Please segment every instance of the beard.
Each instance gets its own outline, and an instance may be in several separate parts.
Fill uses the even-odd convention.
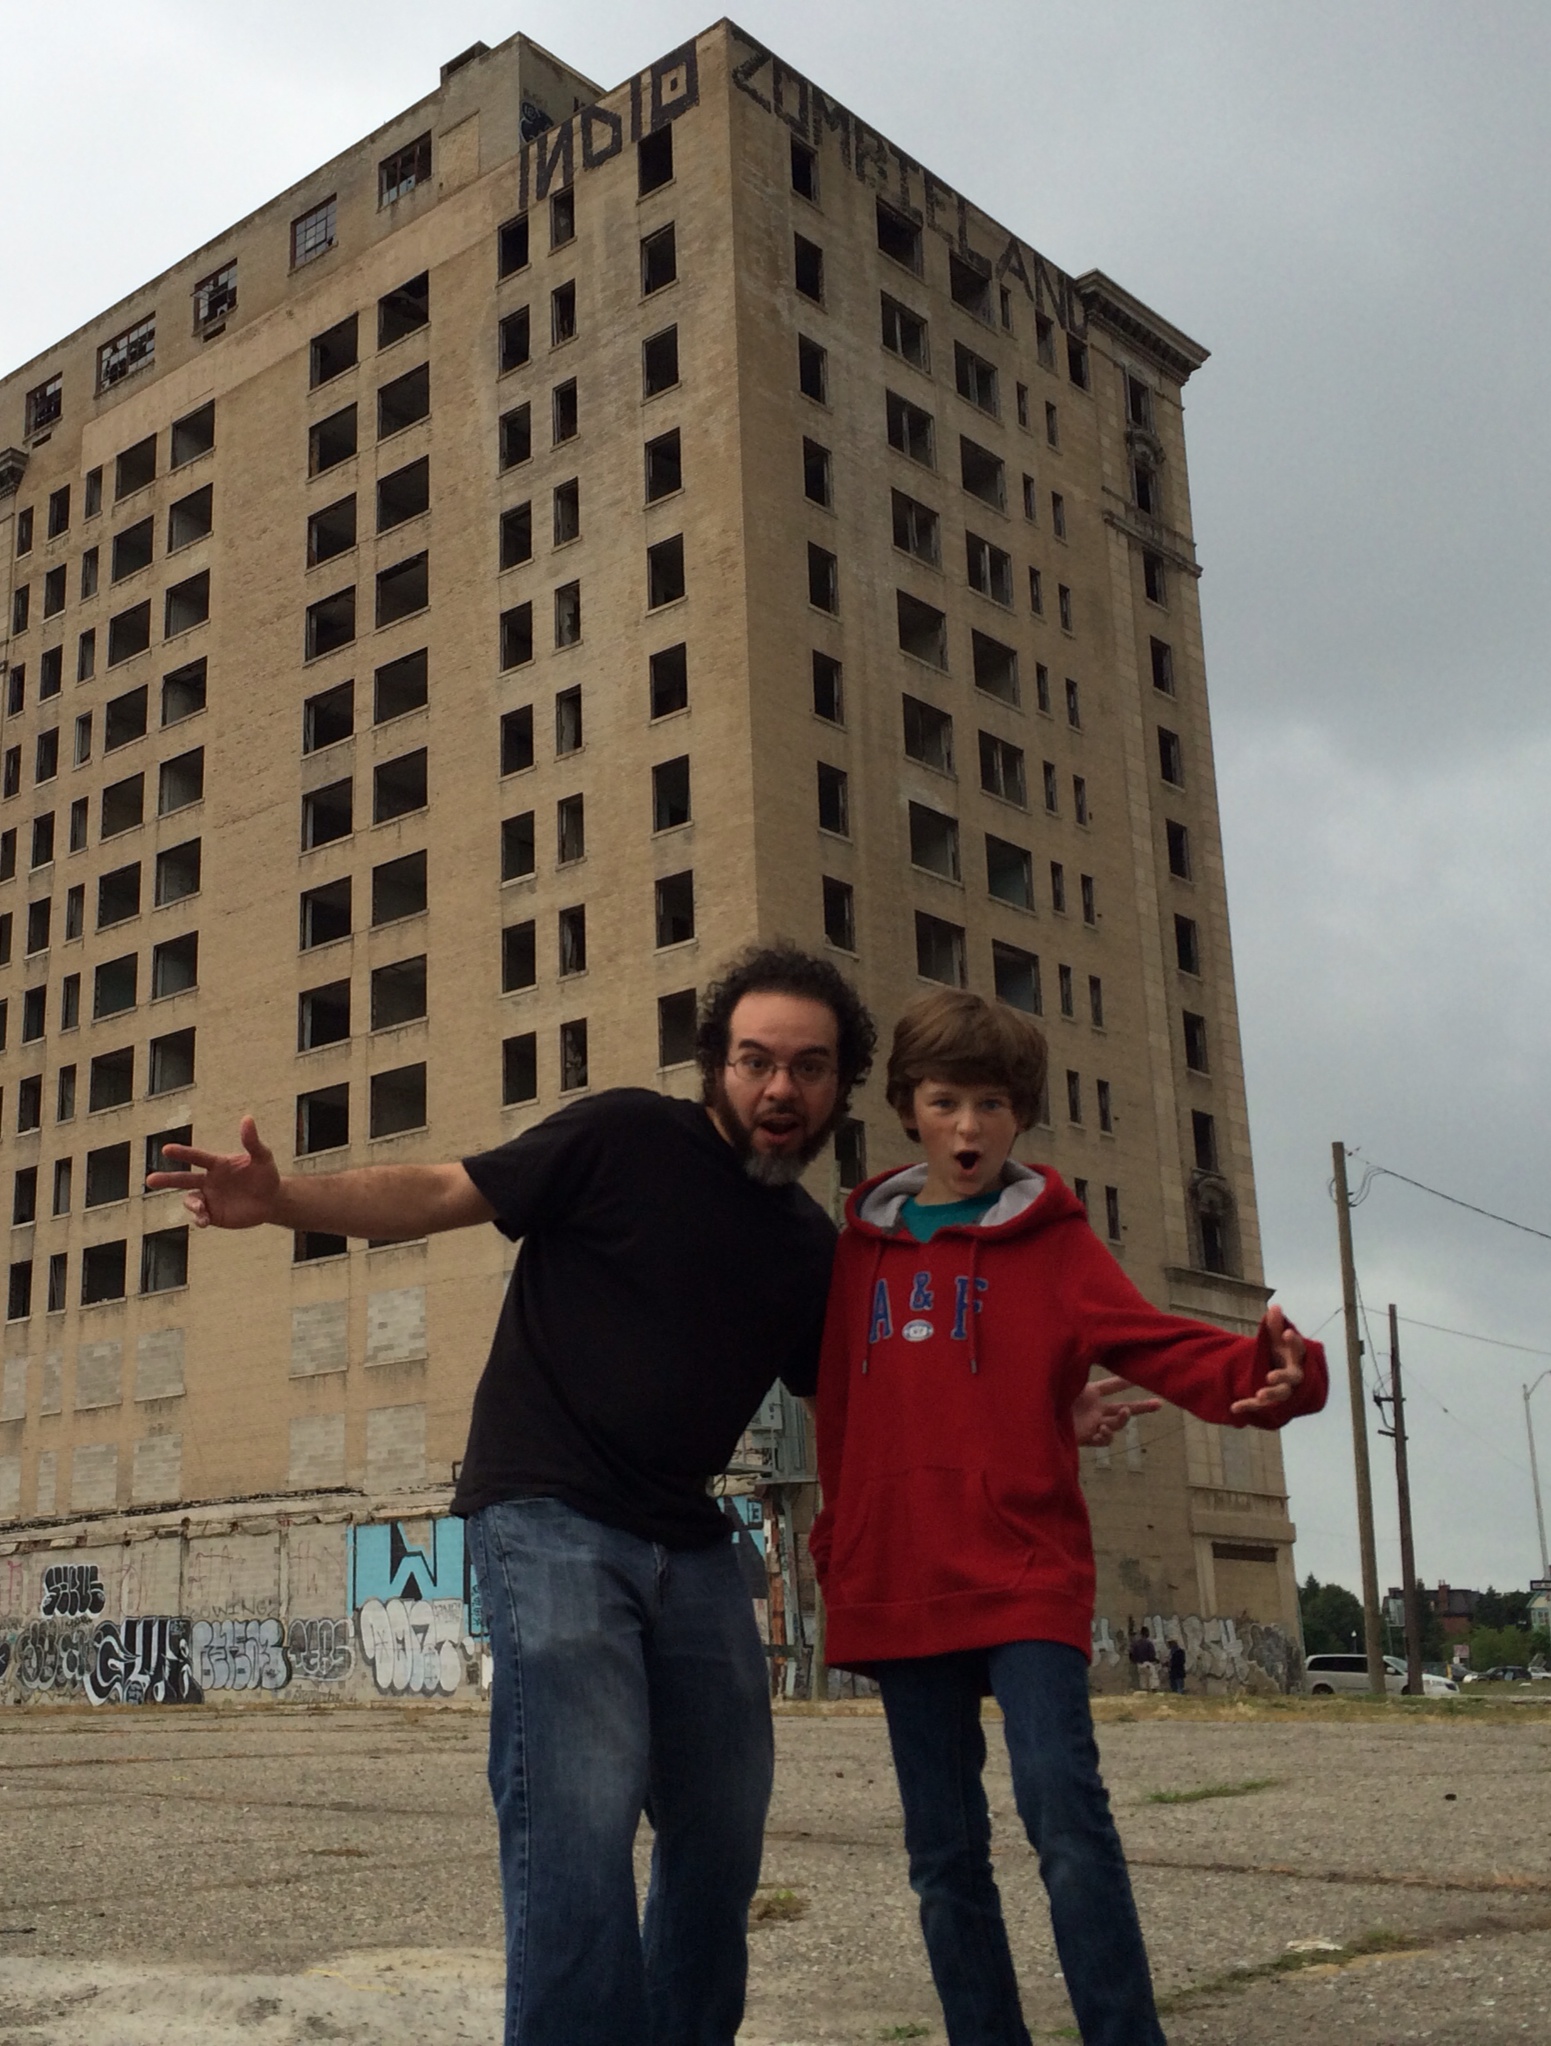
[[[758,1185],[777,1188],[795,1184],[823,1148],[840,1116],[840,1107],[791,1154],[780,1156],[756,1150],[753,1139],[761,1118],[757,1117],[753,1128],[741,1118],[728,1096],[724,1083],[719,1076],[709,1102],[746,1175]]]

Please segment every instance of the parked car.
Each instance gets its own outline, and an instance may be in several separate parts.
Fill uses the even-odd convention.
[[[1512,1665],[1493,1666],[1485,1671],[1466,1673],[1465,1682],[1469,1684],[1496,1682],[1518,1683],[1531,1681],[1531,1673],[1527,1667]]]
[[[1332,1695],[1338,1693],[1366,1694],[1370,1688],[1366,1655],[1359,1653],[1319,1653],[1306,1657],[1303,1689],[1310,1695]],[[1385,1690],[1390,1695],[1403,1695],[1407,1688],[1407,1665],[1401,1658],[1386,1655],[1383,1659],[1385,1667]],[[1423,1696],[1447,1696],[1457,1694],[1458,1685],[1448,1677],[1423,1672]]]

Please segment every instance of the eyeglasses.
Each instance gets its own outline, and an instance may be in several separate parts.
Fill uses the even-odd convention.
[[[804,1053],[789,1061],[777,1061],[765,1053],[749,1051],[729,1060],[727,1064],[751,1084],[764,1086],[779,1072],[787,1073],[795,1085],[802,1089],[818,1088],[834,1079],[838,1070],[834,1060],[824,1053]]]

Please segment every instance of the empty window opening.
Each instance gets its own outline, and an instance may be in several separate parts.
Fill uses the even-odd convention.
[[[1182,746],[1177,734],[1165,728],[1159,727],[1157,735],[1161,778],[1167,783],[1182,787],[1184,780]]]
[[[988,893],[995,899],[1026,910],[1034,909],[1031,855],[1026,849],[987,833],[985,841]]]
[[[503,882],[532,876],[536,869],[536,847],[535,814],[531,811],[503,820],[501,828],[501,878]]]
[[[500,721],[500,773],[505,776],[533,767],[535,757],[533,712],[531,704],[504,713]]]
[[[291,225],[291,263],[293,268],[300,267],[324,254],[335,245],[337,228],[337,196],[331,196],[294,219]]]
[[[55,647],[44,651],[40,659],[39,680],[39,701],[47,700],[58,694],[62,686],[63,664],[63,647]]]
[[[15,1173],[13,1181],[13,1226],[24,1226],[35,1220],[37,1207],[37,1168],[33,1166],[21,1169]]]
[[[151,1095],[158,1095],[193,1084],[195,1076],[196,1034],[194,1028],[187,1028],[151,1040],[148,1050],[149,1079],[147,1092]]]
[[[528,266],[530,259],[530,236],[528,215],[524,214],[514,217],[501,224],[498,229],[497,267],[498,279],[503,279]]]
[[[46,900],[28,904],[26,943],[26,954],[33,955],[46,950],[50,942],[51,903]]]
[[[579,686],[558,693],[555,700],[555,747],[557,758],[579,751],[583,744],[583,717],[582,692]]]
[[[1200,973],[1200,953],[1198,927],[1194,919],[1176,914],[1174,921],[1177,965],[1181,971],[1197,977]]]
[[[997,699],[1016,706],[1020,699],[1016,651],[996,639],[973,629],[971,634],[974,680],[976,687]]]
[[[536,953],[536,923],[529,919],[505,927],[502,932],[502,992],[516,992],[536,986],[537,978]]]
[[[166,590],[164,605],[164,636],[170,639],[207,621],[210,613],[210,572],[205,570]]]
[[[1218,1153],[1214,1117],[1209,1113],[1196,1110],[1191,1114],[1194,1162],[1198,1170],[1215,1172],[1218,1168]]]
[[[551,292],[551,346],[558,346],[574,338],[577,332],[576,285],[573,279],[557,287]]]
[[[587,1024],[585,1018],[562,1023],[559,1038],[560,1060],[560,1085],[563,1092],[585,1088],[589,1083]]]
[[[907,757],[951,775],[954,770],[951,715],[930,704],[904,694],[902,698],[904,733],[904,749]]]
[[[554,643],[557,648],[567,647],[580,642],[582,634],[580,582],[571,582],[556,589],[554,593]]]
[[[1069,587],[1063,584],[1058,584],[1058,616],[1062,630],[1068,633],[1074,632],[1074,620],[1072,592]]]
[[[578,390],[576,381],[572,379],[556,387],[552,394],[552,438],[556,446],[576,437],[579,430]]]
[[[949,273],[950,293],[955,303],[988,324],[992,321],[992,289],[989,274],[975,267],[950,248],[949,253]]]
[[[1051,503],[1052,531],[1055,538],[1062,540],[1067,539],[1067,525],[1064,495],[1060,492],[1051,492]]]
[[[524,306],[503,317],[498,325],[498,373],[505,374],[525,365],[531,358],[531,321],[529,308]]]
[[[959,395],[978,408],[993,416],[999,416],[998,374],[994,365],[957,341],[954,348],[956,385]]]
[[[922,227],[879,198],[876,203],[876,223],[877,245],[883,253],[919,275],[922,269]]]
[[[825,936],[828,942],[848,952],[856,951],[856,936],[854,890],[851,884],[830,876],[822,876],[822,905]]]
[[[652,830],[660,832],[688,824],[691,820],[690,779],[690,760],[687,754],[653,766],[652,772]]]
[[[71,1210],[73,1191],[73,1161],[67,1158],[55,1160],[51,1211],[54,1215],[68,1214]],[[164,1168],[147,1163],[147,1172]]]
[[[558,949],[557,958],[559,975],[563,977],[585,971],[587,962],[586,949],[586,914],[584,906],[576,906],[558,911],[557,927]]]
[[[930,370],[928,322],[924,318],[884,292],[881,296],[882,343],[884,347],[919,369]]]
[[[656,945],[661,948],[687,942],[695,936],[693,873],[687,870],[658,880],[655,886],[655,915]]]
[[[565,246],[576,238],[576,198],[574,186],[553,193],[550,202],[550,250]]]
[[[350,835],[353,830],[353,789],[350,779],[343,779],[303,795],[301,807],[301,842],[303,849],[314,849]]]
[[[849,793],[849,779],[846,771],[824,762],[818,762],[817,769],[818,822],[821,829],[843,837],[850,834]]]
[[[303,753],[315,752],[352,736],[354,729],[354,682],[347,681],[306,700],[303,707]]]
[[[1080,895],[1082,918],[1085,924],[1092,926],[1097,923],[1096,900],[1096,884],[1093,876],[1086,874],[1080,874]]]
[[[375,623],[381,628],[426,608],[429,602],[428,579],[428,554],[423,552],[379,572],[376,578]]]
[[[198,932],[191,932],[163,942],[153,947],[151,967],[151,993],[153,999],[161,999],[195,988],[198,983]]]
[[[1037,522],[1037,488],[1035,478],[1025,472],[1022,477],[1022,492],[1024,515],[1029,522]]]
[[[110,579],[115,584],[144,569],[152,562],[154,550],[154,519],[148,517],[115,535],[112,542]]]
[[[586,848],[585,825],[585,805],[583,795],[577,794],[560,800],[556,807],[556,843],[558,864],[568,864],[581,860],[585,855]]]
[[[804,494],[811,501],[825,507],[831,507],[833,503],[832,459],[829,449],[810,439],[803,438],[803,462]]]
[[[792,192],[817,205],[819,198],[819,173],[817,152],[793,137],[790,142],[790,179]]]
[[[357,407],[352,404],[316,423],[309,430],[309,475],[317,475],[355,456],[357,449]]]
[[[684,597],[686,590],[683,535],[676,535],[647,548],[647,608],[659,608]]]
[[[155,358],[156,330],[154,314],[138,322],[98,348],[97,355],[97,388],[100,393],[111,389],[136,372],[151,366]]]
[[[389,530],[429,510],[429,458],[423,457],[380,479],[377,485],[376,518],[378,532]]]
[[[1053,447],[1059,447],[1060,441],[1058,408],[1054,402],[1046,402],[1045,409],[1046,436],[1048,444]]]
[[[1164,694],[1172,695],[1174,691],[1174,674],[1171,646],[1154,637],[1149,640],[1152,679],[1154,688]]]
[[[177,1289],[187,1285],[188,1247],[188,1226],[182,1225],[164,1230],[147,1232],[141,1240],[140,1290],[142,1294],[153,1294]]]
[[[939,669],[946,670],[948,665],[947,622],[945,613],[903,591],[896,591],[898,643],[904,652]]]
[[[960,440],[962,486],[974,496],[1000,510],[1005,509],[1005,468],[999,456],[961,435]]]
[[[676,281],[676,240],[674,223],[670,224],[641,240],[641,274],[643,295],[649,295]]]
[[[1074,775],[1072,780],[1074,820],[1077,824],[1087,826],[1090,821],[1086,781],[1084,777]]]
[[[430,410],[430,370],[428,364],[423,364],[378,389],[377,399],[378,439],[388,438],[427,416]]]
[[[963,928],[917,910],[915,917],[917,972],[921,977],[957,987],[965,986],[967,977],[965,935]]]
[[[25,1044],[43,1038],[46,1029],[47,995],[47,986],[38,986],[25,991],[22,1004],[21,1042]],[[133,954],[129,962],[133,966]]]
[[[573,478],[555,487],[552,504],[553,542],[557,547],[580,537],[580,480]]]
[[[158,777],[158,815],[166,815],[201,801],[204,793],[204,749],[198,748],[161,764]]]
[[[427,864],[425,851],[421,851],[374,867],[372,871],[372,925],[376,926],[425,912],[427,904]]]
[[[829,722],[839,725],[844,723],[843,698],[842,663],[830,656],[815,650],[812,655],[813,710],[816,715]]]
[[[821,404],[827,404],[827,351],[818,343],[803,335],[798,335],[798,352],[799,390],[805,396]]]
[[[42,616],[46,619],[56,615],[65,608],[67,590],[66,585],[67,571],[65,565],[61,564],[47,571],[43,579],[42,592]]]
[[[34,870],[52,862],[54,855],[54,817],[52,812],[33,820],[31,855],[30,866]]]
[[[380,724],[424,707],[428,700],[428,651],[422,647],[383,665],[374,672],[373,722]]]
[[[657,719],[683,710],[688,706],[687,647],[683,642],[653,654],[649,660],[649,701],[651,718]]]
[[[174,421],[170,433],[170,466],[174,471],[214,449],[215,443],[215,402],[210,400],[192,412]]]
[[[110,701],[105,708],[103,747],[105,754],[145,736],[147,730],[148,710],[148,689],[145,684]],[[90,752],[90,729],[88,724],[86,738],[86,752]]]
[[[1148,600],[1162,606],[1167,604],[1167,585],[1165,565],[1162,556],[1146,551],[1143,555],[1143,574],[1145,595]]]
[[[1079,684],[1075,678],[1067,677],[1065,681],[1065,699],[1067,722],[1072,729],[1081,729],[1081,701]]]
[[[810,605],[829,613],[837,613],[839,608],[838,563],[834,554],[810,542],[808,546],[808,592]]]
[[[428,751],[423,748],[377,765],[373,774],[373,823],[383,823],[428,807]]]
[[[1010,555],[983,537],[972,532],[966,532],[966,564],[968,581],[972,588],[996,602],[1010,608],[1012,603],[1012,565]]]
[[[1118,1188],[1107,1185],[1104,1190],[1105,1195],[1106,1224],[1108,1239],[1113,1242],[1120,1242],[1123,1234],[1121,1220]]]
[[[209,535],[213,524],[213,486],[207,485],[174,503],[169,509],[167,546],[169,553],[192,544]]]
[[[650,397],[677,385],[679,381],[678,329],[674,325],[646,339],[642,344],[643,396]]]
[[[427,1012],[427,957],[423,954],[373,969],[370,980],[370,1027],[374,1031],[395,1027],[423,1018]]]
[[[31,1311],[32,1264],[31,1259],[12,1263],[9,1267],[7,1311],[7,1320],[14,1321],[27,1319]]]
[[[1088,981],[1090,1019],[1095,1028],[1103,1028],[1105,1020],[1102,979],[1098,976],[1090,974]]]
[[[403,145],[379,163],[379,205],[393,204],[430,180],[432,166],[432,136],[428,132]]]
[[[24,585],[13,592],[12,632],[19,635],[29,629],[30,585]]]
[[[31,1075],[22,1079],[18,1084],[17,1125],[18,1133],[39,1129],[42,1121],[42,1075]]]
[[[1029,1014],[1041,1014],[1042,996],[1038,956],[1000,941],[992,942],[993,984],[996,997],[1011,1006]]]
[[[696,995],[694,989],[687,989],[658,998],[658,1038],[659,1066],[664,1068],[691,1062],[695,1056],[696,1034]]]
[[[69,822],[69,849],[72,853],[85,850],[88,840],[88,798],[82,797],[71,802]],[[78,935],[69,930],[67,917],[67,936]],[[72,889],[71,894],[79,892]]]
[[[537,1099],[537,1042],[535,1033],[527,1032],[505,1039],[502,1046],[502,1105],[514,1105]]]
[[[95,673],[96,657],[96,633],[94,627],[81,632],[78,638],[77,665],[77,680],[83,682],[92,679]]]
[[[683,487],[683,478],[680,431],[675,429],[668,433],[657,437],[645,443],[645,500],[649,503],[674,494]]]
[[[1068,1069],[1066,1073],[1067,1113],[1069,1121],[1075,1124],[1081,1124],[1083,1120],[1082,1087],[1080,1074],[1073,1070]]]
[[[144,778],[141,773],[107,786],[102,792],[100,815],[100,836],[107,838],[141,825],[144,814]]]
[[[304,892],[300,897],[300,926],[299,947],[303,950],[312,949],[349,935],[352,928],[351,899],[351,880],[347,877]]]
[[[1207,1028],[1205,1018],[1197,1013],[1187,1011],[1182,1013],[1182,1019],[1186,1066],[1189,1070],[1205,1074],[1209,1069],[1207,1046]]]
[[[982,789],[1022,808],[1027,806],[1024,755],[1022,749],[982,730],[979,735],[980,776]]]
[[[81,1305],[87,1305],[126,1297],[127,1244],[123,1239],[113,1242],[89,1245],[83,1250],[81,1265]]]
[[[1133,490],[1135,505],[1144,516],[1161,517],[1161,496],[1158,472],[1149,460],[1138,458],[1132,465]]]
[[[355,366],[358,360],[358,315],[353,314],[311,340],[309,346],[309,366],[310,386],[314,388],[332,380]]]
[[[533,555],[532,509],[530,500],[502,512],[499,529],[499,564],[502,571],[528,563]],[[503,666],[512,664],[503,661]]]
[[[794,237],[794,282],[798,293],[821,304],[824,297],[824,262],[823,251],[817,244],[797,233]]]
[[[895,489],[891,494],[893,540],[895,546],[934,566],[940,563],[940,522],[938,514],[930,507]]]
[[[296,1097],[296,1124],[295,1147],[297,1155],[305,1155],[345,1146],[349,1141],[349,1083],[340,1083],[300,1094]]]
[[[923,466],[930,468],[935,466],[934,443],[934,424],[933,415],[890,390],[886,395],[886,413],[887,435],[890,446]]]
[[[1190,846],[1188,829],[1183,823],[1173,820],[1166,820],[1167,853],[1169,870],[1174,877],[1189,880],[1191,876]]]
[[[1052,861],[1050,865],[1050,877],[1052,908],[1056,914],[1066,914],[1067,903],[1064,863]],[[1062,1013],[1071,1013],[1069,1007]]]
[[[1045,810],[1051,814],[1058,814],[1059,777],[1055,764],[1047,760],[1042,763],[1042,778]]]
[[[910,850],[911,863],[953,881],[960,880],[959,831],[957,820],[925,806],[913,802],[908,805]]]
[[[115,462],[115,503],[152,483],[156,474],[156,437],[152,435],[135,444],[118,455]]]
[[[53,491],[49,496],[47,514],[47,536],[51,539],[59,537],[68,531],[70,522],[71,487],[67,484]]]
[[[425,1126],[427,1119],[427,1067],[421,1063],[371,1075],[369,1092],[369,1133],[374,1139]]]
[[[1089,352],[1086,344],[1070,333],[1067,338],[1068,375],[1072,384],[1083,390],[1089,389]]]
[[[669,183],[674,177],[673,127],[669,124],[640,139],[638,146],[638,192],[643,196]]]
[[[1151,429],[1153,422],[1152,392],[1149,386],[1138,376],[1127,372],[1125,380],[1126,386],[1126,410],[1128,423],[1146,429]]]
[[[157,906],[164,906],[198,893],[201,885],[201,840],[195,839],[164,850],[157,855],[155,866],[154,899]],[[136,873],[136,900],[138,905],[138,869]]]

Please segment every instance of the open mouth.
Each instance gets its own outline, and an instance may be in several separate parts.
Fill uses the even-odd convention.
[[[761,1117],[755,1127],[773,1141],[780,1143],[802,1134],[802,1123],[798,1117]]]
[[[981,1155],[977,1150],[960,1150],[953,1154],[955,1162],[961,1171],[966,1174],[972,1173],[977,1167],[980,1161]]]

